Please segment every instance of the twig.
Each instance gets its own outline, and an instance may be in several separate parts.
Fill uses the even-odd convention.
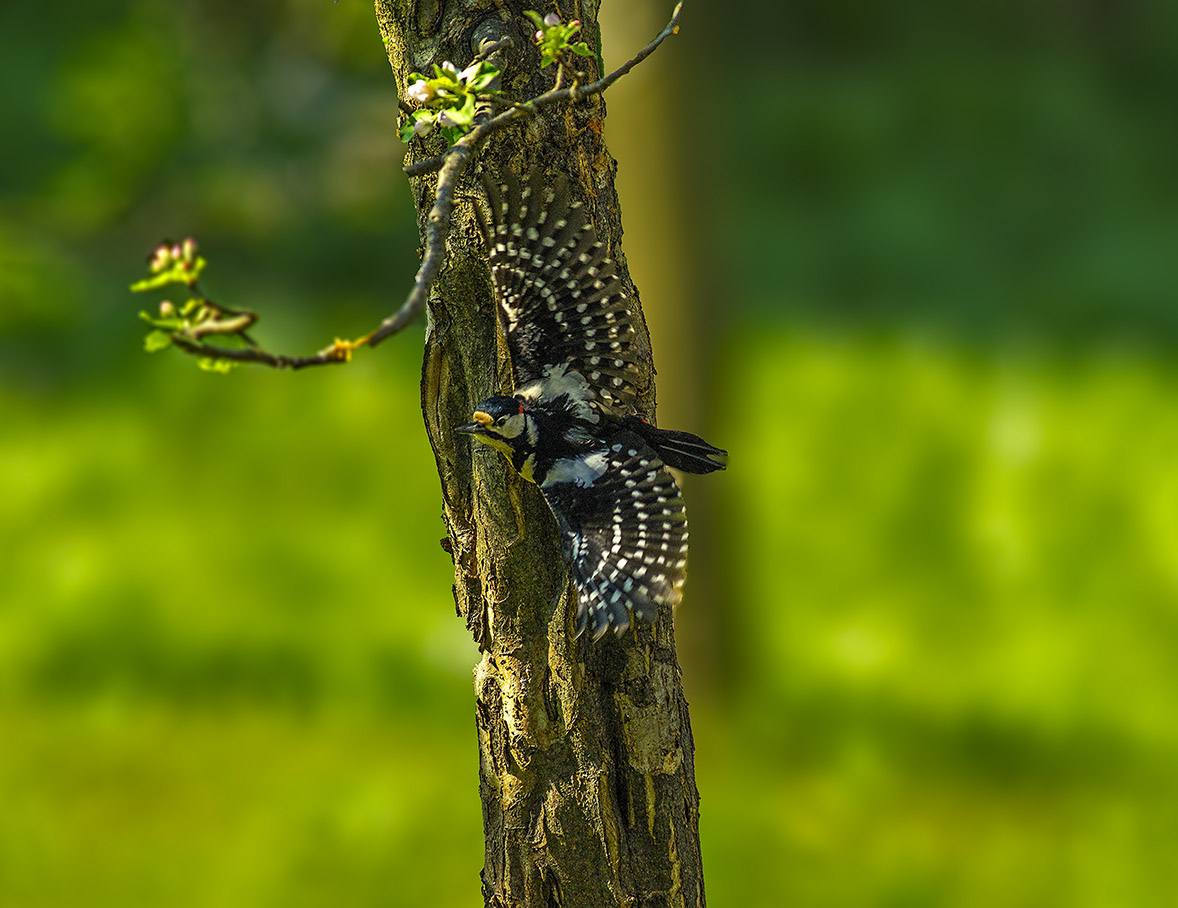
[[[216,360],[221,359],[244,363],[256,363],[278,369],[298,370],[306,367],[349,362],[354,345],[346,341],[339,341],[313,355],[307,356],[290,356],[269,353],[257,347],[227,348],[192,340],[182,334],[172,334],[172,344],[187,353]]]
[[[488,59],[496,53],[506,48],[514,43],[512,35],[507,35],[490,44],[483,47],[473,59],[472,63],[479,62]]]

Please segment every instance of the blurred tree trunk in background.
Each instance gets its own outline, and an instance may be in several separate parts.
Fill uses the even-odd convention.
[[[661,615],[656,626],[621,638],[572,640],[573,595],[564,567],[554,521],[537,489],[514,474],[500,455],[488,449],[473,456],[468,440],[453,436],[453,426],[467,421],[477,401],[513,385],[503,351],[498,344],[486,256],[473,219],[479,184],[470,172],[459,187],[446,263],[431,293],[422,382],[423,413],[441,479],[448,548],[455,560],[455,604],[484,654],[474,673],[486,855],[482,878],[487,906],[590,906],[623,905],[703,906],[704,900],[691,727],[680,680],[670,613]],[[484,42],[510,34],[516,43],[502,55],[502,88],[517,101],[550,88],[554,69],[540,70],[524,11],[535,3],[509,0],[490,9],[480,0],[376,0],[377,15],[402,98],[411,73],[448,59],[463,68]],[[593,209],[599,237],[619,260],[619,273],[628,285],[612,160],[602,140],[603,100],[598,97],[573,109],[558,109],[494,137],[473,171],[522,173],[537,165],[551,176],[563,174]],[[596,0],[562,5],[564,16],[580,18],[590,45],[598,45]],[[434,201],[436,176],[411,181],[421,229]],[[441,145],[413,143],[406,163],[442,152]],[[647,357],[645,410],[654,412],[653,369]],[[598,78],[596,61],[587,58],[588,79]],[[639,343],[649,344],[641,326]]]
[[[643,294],[643,307],[651,332],[662,394],[661,423],[714,438],[710,418],[718,371],[713,359],[738,305],[717,289],[718,244],[712,232],[716,219],[712,195],[721,160],[709,151],[710,140],[701,82],[710,75],[686,61],[705,59],[709,31],[699,19],[708,14],[704,4],[687,4],[688,25],[667,53],[658,53],[632,72],[612,96],[607,136],[620,163],[617,182],[627,230],[624,241],[634,277]],[[735,584],[725,583],[724,543],[716,517],[724,484],[680,474],[689,506],[692,543],[684,616],[678,624],[677,642],[690,669],[685,682],[693,697],[721,696],[737,670],[733,622],[736,611],[723,607]],[[600,15],[606,69],[614,68],[661,27],[665,11],[659,4],[605,4]],[[689,53],[689,41],[701,45]]]

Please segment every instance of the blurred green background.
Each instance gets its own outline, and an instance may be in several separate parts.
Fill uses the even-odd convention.
[[[727,9],[689,1],[680,35],[611,92],[607,137],[619,163],[628,255],[652,326],[664,424],[700,431],[733,451],[729,473],[686,484],[693,517],[692,581],[676,623],[696,731],[706,882],[714,906],[1168,906],[1178,903],[1178,386],[1175,275],[1178,252],[1178,7],[1164,0],[867,4],[760,0]],[[137,299],[125,291],[159,237],[196,234],[212,261],[206,285],[213,297],[265,313],[259,334],[270,348],[299,353],[367,330],[404,298],[418,241],[395,139],[396,97],[369,4],[360,0],[81,0],[0,6],[0,772],[0,906],[476,905],[482,856],[470,671],[477,653],[453,612],[436,481],[416,399],[420,327],[343,367],[285,376],[256,368],[209,376],[180,354],[143,355]],[[623,61],[663,24],[669,7],[613,2],[603,12],[606,61]]]

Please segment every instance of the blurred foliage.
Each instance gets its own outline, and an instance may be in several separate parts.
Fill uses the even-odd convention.
[[[728,111],[712,152],[722,160],[749,160],[754,166],[733,168],[714,195],[722,223],[742,225],[717,236],[727,248],[736,298],[754,303],[761,317],[784,312],[835,323],[880,324],[913,319],[951,333],[992,340],[1010,332],[1080,344],[1117,337],[1170,345],[1178,335],[1171,251],[1178,247],[1178,119],[1171,114],[1178,83],[1178,6],[1165,0],[1062,0],[872,3],[802,0],[789,3],[758,2],[734,17],[722,4],[701,4],[705,34],[685,35],[701,53],[707,45],[738,49],[745,67],[739,80],[706,72],[699,87],[710,109]]]
[[[0,97],[12,134],[0,146],[0,379],[60,388],[63,381],[126,374],[126,286],[141,273],[143,255],[164,237],[207,236],[204,251],[218,262],[208,293],[264,312],[274,346],[311,353],[335,335],[361,334],[391,309],[384,287],[390,275],[413,274],[417,239],[406,183],[400,173],[396,98],[371,10],[355,3],[329,10],[313,0],[238,3],[104,0],[51,7],[16,3],[0,6]],[[307,321],[313,311],[323,318],[313,329]]]
[[[693,699],[707,882],[713,903],[747,906],[1169,906],[1177,898],[1171,863],[1178,850],[1178,478],[1173,273],[1178,25],[1172,5],[1154,2],[895,4],[810,3],[687,10],[682,33],[659,54],[684,55],[703,108],[723,111],[730,88],[707,60],[737,58],[752,72],[741,107],[755,115],[702,134],[684,117],[692,222],[713,238],[683,265],[724,275],[724,329],[708,336],[709,395],[719,404],[707,433],[734,453],[696,536],[710,538],[726,595],[685,604],[677,620],[683,640],[712,627],[715,674],[683,660]],[[147,358],[128,285],[159,238],[197,233],[218,264],[211,295],[265,313],[267,346],[295,353],[368,330],[398,302],[414,271],[417,236],[398,159],[396,98],[368,3],[108,0],[0,8],[0,416],[0,906],[471,905],[482,855],[470,679],[475,649],[453,614],[434,469],[417,406],[418,340],[414,330],[343,368],[288,375],[244,368],[227,377],[203,375],[177,353]]]
[[[732,349],[730,395],[746,395],[753,412],[776,414],[752,433],[738,415],[725,427],[752,464],[774,463],[775,470],[738,470],[731,551],[741,673],[728,758],[748,767],[726,799],[709,786],[714,735],[699,733],[705,836],[713,895],[753,905],[1165,905],[1176,895],[1169,867],[1176,849],[1178,703],[1178,472],[1171,455],[1178,440],[1178,374],[1156,361],[1111,355],[1076,361],[1027,351],[994,356],[916,340],[857,339],[809,334],[742,339]],[[754,853],[770,863],[774,852],[786,856],[779,888],[757,897],[727,873]]]

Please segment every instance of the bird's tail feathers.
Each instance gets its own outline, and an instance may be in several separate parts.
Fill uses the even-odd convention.
[[[646,440],[668,466],[690,473],[703,474],[727,468],[727,452],[710,444],[700,437],[691,433],[657,428],[636,417],[629,417],[627,423]]]

